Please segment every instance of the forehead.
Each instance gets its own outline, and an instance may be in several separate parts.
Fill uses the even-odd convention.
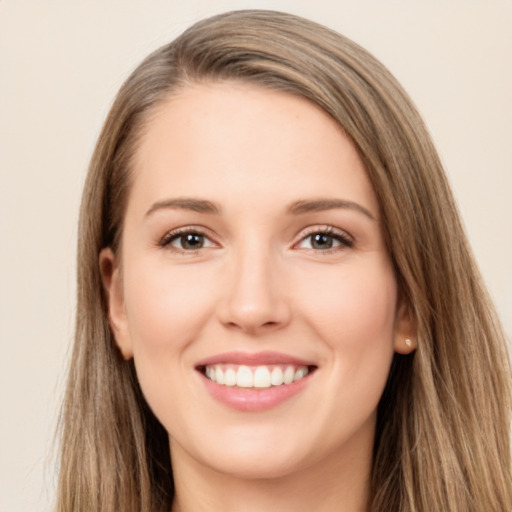
[[[363,164],[354,146],[337,123],[321,109],[305,99],[286,93],[238,82],[222,82],[187,86],[160,104],[146,126],[134,158],[134,193],[145,196],[146,202],[158,196],[206,196],[211,200],[223,199],[228,188],[232,198],[248,196],[266,198],[270,195],[278,200],[295,200],[296,196],[305,194],[309,197],[332,195],[362,201],[377,215],[378,209],[377,201]]]

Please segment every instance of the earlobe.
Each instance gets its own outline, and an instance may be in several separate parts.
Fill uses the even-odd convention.
[[[395,324],[395,328],[394,349],[396,353],[405,355],[410,354],[416,350],[417,346],[417,335],[415,325],[408,305],[401,301],[397,309],[397,314]]]
[[[120,267],[116,262],[115,256],[113,252],[109,247],[100,251],[99,263],[100,271],[108,309],[108,315],[109,323],[117,345],[123,356],[127,360],[133,358],[133,352],[126,314],[124,300]]]

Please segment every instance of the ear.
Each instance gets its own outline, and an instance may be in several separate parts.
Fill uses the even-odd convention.
[[[120,267],[116,260],[114,253],[110,248],[105,248],[100,253],[99,260],[99,264],[102,281],[107,303],[109,323],[117,345],[126,360],[133,358],[133,351],[125,307]]]
[[[402,300],[399,300],[395,322],[395,326],[394,349],[396,353],[405,355],[410,354],[416,350],[417,346],[417,334],[414,320],[411,313],[409,305]]]

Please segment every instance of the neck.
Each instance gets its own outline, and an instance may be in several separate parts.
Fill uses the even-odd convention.
[[[171,441],[171,449],[175,489],[175,498],[171,512],[237,512],[241,510],[245,512],[260,512],[264,510],[276,510],[286,512],[368,512],[369,481],[371,466],[371,443],[357,450],[352,449],[341,458],[339,453],[335,453],[317,463],[299,470],[291,474],[270,478],[243,478],[217,471],[202,464],[188,455],[181,447]]]

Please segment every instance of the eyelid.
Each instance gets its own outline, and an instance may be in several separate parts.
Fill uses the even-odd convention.
[[[301,231],[293,245],[294,249],[309,236],[316,234],[325,234],[336,239],[341,242],[341,245],[330,249],[319,250],[311,249],[317,253],[322,253],[326,254],[352,247],[355,242],[352,236],[344,230],[330,225],[313,225],[307,227]]]
[[[158,246],[172,251],[178,253],[194,254],[203,249],[211,248],[211,246],[207,247],[202,247],[195,250],[193,249],[185,250],[171,245],[172,241],[180,236],[191,234],[197,234],[203,236],[211,242],[213,246],[220,246],[213,238],[208,229],[198,225],[188,225],[173,229],[165,233],[158,241]]]
[[[341,245],[328,249],[321,250],[311,249],[313,252],[326,254],[354,246],[354,240],[352,236],[344,230],[330,225],[313,225],[305,228],[298,234],[291,248],[295,248],[309,236],[315,234],[324,234],[338,240]],[[159,240],[157,246],[179,253],[183,253],[192,254],[211,247],[202,247],[196,250],[191,249],[185,250],[172,246],[171,243],[174,239],[187,234],[197,234],[205,237],[215,246],[219,247],[219,245],[215,240],[208,229],[202,226],[196,225],[189,225],[173,229],[165,233]]]

